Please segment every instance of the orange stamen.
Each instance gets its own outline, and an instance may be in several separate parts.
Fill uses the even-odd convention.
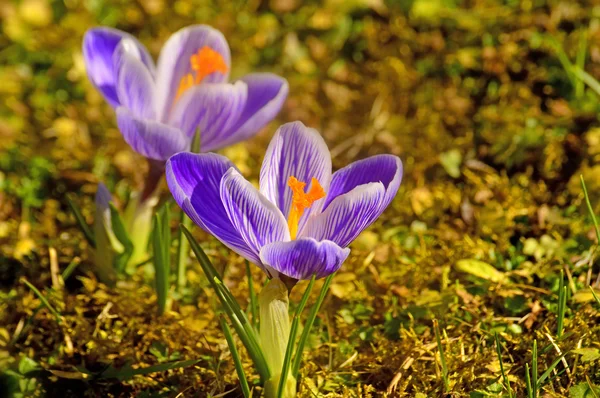
[[[292,202],[288,219],[288,223],[291,239],[295,239],[297,235],[299,222],[304,210],[308,208],[316,201],[325,197],[326,193],[316,178],[312,178],[310,191],[305,194],[304,190],[306,183],[302,182],[291,176],[288,180],[288,185],[292,191]]]
[[[179,99],[182,94],[190,88],[201,83],[206,77],[213,73],[218,72],[225,75],[228,71],[228,67],[223,57],[218,52],[207,46],[204,46],[190,57],[190,65],[195,74],[189,73],[184,76],[180,81],[179,87],[176,96],[175,100]]]
[[[198,84],[207,76],[215,72],[223,74],[227,73],[228,69],[224,59],[218,52],[207,46],[205,46],[191,57],[190,60],[192,69],[196,71],[196,84]]]

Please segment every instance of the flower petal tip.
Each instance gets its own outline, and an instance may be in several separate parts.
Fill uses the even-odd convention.
[[[275,242],[265,246],[260,252],[260,258],[264,265],[293,279],[302,280],[310,279],[314,275],[318,278],[323,278],[335,272],[339,269],[350,253],[350,249],[340,247],[334,242],[328,240],[320,241],[310,238],[303,238],[286,242]]]
[[[166,161],[170,156],[188,149],[191,143],[189,138],[180,130],[174,127],[152,120],[135,116],[129,109],[121,106],[117,108],[116,112],[117,116],[117,124],[126,142],[137,152],[148,158],[161,161]]]

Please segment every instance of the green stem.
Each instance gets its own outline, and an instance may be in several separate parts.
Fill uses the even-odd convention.
[[[152,225],[152,221],[154,210],[159,201],[158,194],[160,182],[164,173],[164,163],[148,159],[148,170],[142,191],[132,194],[125,212],[125,222],[127,232],[133,244],[133,250],[126,267],[127,273],[133,273],[138,265],[148,259],[148,246]]]
[[[282,374],[291,331],[290,324],[288,290],[285,284],[278,278],[273,278],[261,291],[258,296],[260,313],[260,338],[261,346],[271,373],[271,378],[265,382],[264,393],[266,398],[295,397],[296,393],[296,379],[291,375],[282,381]]]
[[[314,274],[307,288],[304,293],[300,303],[297,308],[292,323],[285,355],[284,363],[282,368],[280,380],[278,386],[277,397],[281,398],[286,391],[287,384],[290,379],[289,372],[291,365],[293,352],[295,346],[296,336],[299,326],[301,314],[308,300],[308,298],[316,280],[316,276]],[[291,377],[292,380],[295,384],[295,378]]]
[[[140,194],[133,194],[127,207],[125,213],[125,220],[127,232],[133,245],[133,251],[126,267],[126,271],[131,274],[135,272],[135,267],[148,259],[148,252],[147,248],[152,225],[152,220],[154,208],[158,202],[158,198],[153,196],[149,197],[142,201]]]
[[[325,280],[317,300],[312,307],[303,330],[300,338],[298,342],[298,346],[296,350],[296,353],[292,362],[292,376],[296,378],[298,377],[304,347],[307,341],[318,312],[325,298],[335,273],[328,276]]]

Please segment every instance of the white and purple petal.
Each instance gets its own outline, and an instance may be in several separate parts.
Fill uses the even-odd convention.
[[[157,77],[158,115],[159,119],[164,121],[168,119],[174,103],[181,79],[187,74],[192,72],[190,61],[191,56],[206,46],[219,53],[222,56],[229,72],[231,59],[230,50],[226,40],[222,33],[212,27],[204,25],[194,25],[180,30],[172,35],[167,41],[161,51],[157,65]],[[228,81],[228,73],[215,72],[205,77],[203,83],[220,83]]]
[[[250,249],[231,222],[221,199],[220,190],[221,180],[227,171],[236,167],[224,156],[212,153],[202,154],[194,154],[185,152],[174,155],[166,163],[166,179],[170,190],[176,202],[194,222],[207,232],[213,235],[229,248],[256,264],[260,264],[260,260],[257,254]]]
[[[112,197],[108,189],[104,183],[100,182],[97,187],[95,198],[96,216],[100,213],[104,217],[105,212],[109,212],[110,210],[109,204],[112,200]],[[108,213],[108,217],[111,215]],[[108,220],[110,223],[110,218]]]
[[[177,128],[148,119],[136,117],[131,111],[124,107],[118,107],[116,111],[117,117],[117,124],[126,142],[137,152],[148,158],[156,160],[166,160],[174,154],[188,149],[190,145],[190,140],[182,131]]]
[[[248,92],[243,111],[235,122],[220,134],[216,138],[211,145],[211,149],[218,149],[247,139],[256,134],[273,119],[274,119],[281,109],[287,97],[289,89],[288,83],[285,79],[273,74],[267,73],[254,73],[246,76],[238,81],[246,84]]]
[[[314,275],[318,278],[323,278],[335,272],[339,269],[350,253],[350,249],[341,247],[329,240],[320,241],[310,238],[303,238],[286,242],[274,242],[263,247],[260,253],[261,260],[265,266],[273,269],[291,278],[302,280],[310,279]]]
[[[385,186],[380,182],[357,186],[351,191],[335,198],[322,213],[311,217],[301,235],[303,237],[311,237],[317,240],[330,240],[345,248],[366,228],[376,220],[383,210],[382,204],[386,197]]]
[[[221,184],[221,198],[231,222],[251,249],[258,255],[262,247],[273,242],[290,240],[290,235],[286,220],[280,210],[262,194],[236,170],[232,167],[223,177]]]
[[[134,41],[128,38],[123,38],[115,51],[113,56],[114,68],[116,72],[116,90],[118,99],[120,104],[132,111],[135,116],[142,118],[155,119],[155,84],[150,71],[142,61],[140,51],[136,46]]]
[[[375,182],[381,182],[386,189],[385,200],[381,203],[384,208],[388,206],[396,194],[402,180],[403,170],[402,162],[397,156],[391,155],[377,155],[368,158],[356,161],[334,173],[331,182],[323,207],[325,210],[335,198],[349,192],[358,186]]]
[[[277,205],[286,218],[288,217],[292,201],[292,192],[288,185],[288,180],[292,176],[307,184],[306,191],[310,189],[312,178],[316,178],[327,193],[330,184],[332,169],[330,153],[323,139],[317,130],[307,127],[300,122],[293,122],[282,125],[275,134],[268,148],[264,158],[260,174],[260,190],[269,200]],[[317,201],[309,208],[304,211],[299,223],[299,234],[311,215],[320,213],[324,199]]]
[[[113,61],[113,55],[121,40],[125,38],[132,40],[139,52],[141,60],[146,65],[152,76],[154,72],[154,64],[151,57],[145,47],[136,39],[128,33],[116,29],[105,27],[99,27],[88,30],[84,36],[83,45],[83,55],[86,69],[88,76],[91,81],[99,90],[112,107],[116,107],[120,104],[117,96],[116,87],[117,76]]]
[[[234,84],[205,84],[193,87],[183,94],[181,98],[177,100],[175,107],[169,119],[169,124],[180,128],[188,137],[193,138],[197,129],[200,130],[201,152],[209,152],[219,147],[223,133],[230,129],[233,124],[238,120],[247,102],[248,87],[242,81]]]

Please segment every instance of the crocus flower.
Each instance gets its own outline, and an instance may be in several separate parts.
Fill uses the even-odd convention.
[[[164,161],[177,152],[189,150],[196,131],[200,130],[202,151],[212,151],[249,138],[267,124],[279,111],[288,93],[288,86],[286,80],[270,73],[256,73],[250,74],[233,83],[228,83],[230,68],[230,51],[224,36],[218,31],[208,26],[196,25],[182,29],[171,36],[162,49],[156,67],[146,48],[132,36],[119,30],[103,27],[90,29],[84,37],[83,52],[87,72],[92,82],[116,111],[118,126],[126,142],[137,152],[150,159]]]
[[[281,273],[292,280],[310,279],[314,274],[318,279],[337,271],[349,254],[348,245],[366,228],[375,221],[394,198],[402,179],[402,163],[398,157],[391,155],[378,155],[352,163],[332,174],[332,165],[329,151],[324,141],[317,131],[306,127],[299,121],[281,126],[270,143],[261,168],[259,190],[246,180],[229,160],[217,154],[179,153],[170,158],[166,165],[166,176],[169,187],[177,203],[196,224],[215,236],[228,247],[263,269],[272,278],[281,278]]]

